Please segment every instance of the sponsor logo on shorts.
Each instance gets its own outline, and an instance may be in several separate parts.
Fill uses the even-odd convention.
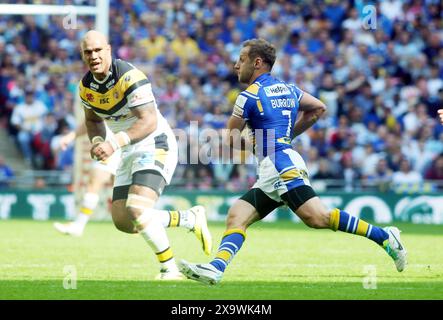
[[[279,182],[274,183],[274,190],[277,190],[283,186],[283,183],[281,181],[277,181]]]
[[[152,154],[144,154],[137,160],[138,164],[143,165],[153,164],[154,162],[154,155]]]

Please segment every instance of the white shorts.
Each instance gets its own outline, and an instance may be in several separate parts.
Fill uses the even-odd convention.
[[[135,172],[145,170],[153,170],[160,173],[168,184],[170,183],[178,161],[178,150],[176,138],[169,126],[153,133],[143,140],[132,145],[129,145],[121,149],[121,161],[117,170],[114,187],[132,185],[132,177]]]
[[[278,202],[282,202],[281,195],[294,188],[304,185],[311,186],[308,177],[308,171],[305,163],[299,153],[291,149],[286,149],[284,150],[278,151],[274,154],[263,159],[259,165],[258,172],[258,179],[252,188],[259,188],[272,199]]]

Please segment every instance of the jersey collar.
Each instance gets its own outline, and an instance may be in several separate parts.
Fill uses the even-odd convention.
[[[270,72],[269,72],[262,74],[255,79],[254,82],[255,84],[255,82],[259,82],[263,80],[271,75]]]
[[[102,84],[106,82],[112,74],[113,72],[112,73],[113,65],[114,61],[112,61],[112,62],[107,75],[103,80],[100,80],[96,79],[94,75],[93,76],[94,81],[95,81],[100,84]]]

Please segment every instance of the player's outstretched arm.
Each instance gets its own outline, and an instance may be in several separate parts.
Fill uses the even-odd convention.
[[[439,109],[438,112],[440,119],[441,124],[443,124],[443,109]]]
[[[70,144],[75,140],[76,136],[76,132],[73,130],[68,133],[64,135],[60,138],[60,149],[64,151],[65,151]]]
[[[311,127],[319,118],[326,110],[325,104],[318,99],[309,94],[304,92],[302,97],[300,101],[300,108],[299,106],[300,115],[297,120],[294,126],[294,133],[296,137]]]
[[[60,147],[62,150],[66,150],[69,145],[78,137],[82,136],[82,135],[86,134],[86,126],[84,121],[76,130],[72,130],[72,131],[64,135],[60,138]]]

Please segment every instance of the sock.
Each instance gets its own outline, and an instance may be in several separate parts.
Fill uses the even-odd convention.
[[[352,216],[346,212],[342,210],[336,208],[332,210],[330,218],[330,226],[333,231],[339,230],[345,232],[360,235],[372,240],[378,244],[384,247],[384,243],[389,237],[388,233],[381,228],[370,224],[356,217]]]
[[[86,225],[98,204],[99,199],[99,195],[95,193],[93,193],[87,192],[89,193],[85,193],[80,211],[75,220],[75,223],[83,227]]]
[[[144,212],[134,223],[136,227],[139,231],[142,236],[154,252],[158,260],[161,265],[161,269],[166,269],[170,271],[178,272],[178,270],[169,242],[166,232],[162,224],[156,215],[153,209],[148,210],[152,212]],[[140,230],[142,224],[147,225],[142,229]]]
[[[188,210],[173,211],[173,210],[169,211],[163,210],[155,210],[160,218],[161,223],[165,228],[174,227],[184,227],[188,229],[193,229],[195,222],[195,215]]]
[[[210,264],[220,271],[224,272],[228,264],[231,262],[235,255],[240,249],[246,237],[246,235],[244,231],[240,229],[230,229],[225,232],[220,245],[216,256],[213,261],[210,262]]]

